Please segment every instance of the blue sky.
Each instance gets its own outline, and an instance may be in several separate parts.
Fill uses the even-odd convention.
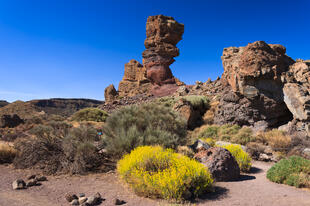
[[[281,0],[243,0],[220,0],[216,1],[196,0],[78,0],[0,0],[0,99],[5,99],[9,101],[59,97],[70,98],[85,98],[104,99],[104,88],[111,83],[117,86],[123,75],[125,65],[131,58],[142,62],[141,54],[144,50],[145,24],[148,16],[162,14],[174,17],[177,21],[185,24],[185,32],[182,40],[178,45],[181,54],[171,66],[174,75],[188,84],[193,84],[196,80],[205,81],[210,77],[214,79],[222,74],[223,70],[220,58],[224,47],[233,46],[244,46],[253,41],[263,40],[269,43],[278,43],[286,46],[288,55],[293,58],[310,59],[310,0],[297,0],[291,1]]]

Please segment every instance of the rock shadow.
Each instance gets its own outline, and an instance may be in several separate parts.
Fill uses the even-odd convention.
[[[251,167],[250,172],[249,170],[249,174],[257,174],[263,172],[263,170],[259,168],[255,167]]]
[[[256,177],[251,175],[240,175],[238,179],[229,181],[225,181],[228,182],[238,182],[251,180],[256,179]]]
[[[213,186],[214,192],[210,192],[205,194],[201,196],[197,199],[191,201],[191,203],[194,203],[205,202],[209,200],[220,200],[225,198],[228,197],[228,194],[227,194],[229,190],[226,188],[218,186]]]

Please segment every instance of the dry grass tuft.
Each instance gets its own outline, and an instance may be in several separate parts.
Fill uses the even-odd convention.
[[[7,163],[12,163],[12,162],[16,155],[16,149],[15,151],[14,147],[10,146],[9,144],[0,142],[0,164]]]

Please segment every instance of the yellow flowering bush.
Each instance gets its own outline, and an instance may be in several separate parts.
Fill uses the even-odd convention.
[[[170,200],[179,201],[193,197],[197,197],[204,192],[211,190],[213,181],[211,175],[206,167],[200,163],[183,155],[176,153],[171,149],[164,149],[159,146],[142,146],[135,149],[130,153],[126,155],[118,162],[117,169],[120,177],[130,185],[136,193],[144,196],[162,198]]]
[[[235,158],[239,166],[241,171],[246,172],[248,172],[251,168],[251,162],[252,160],[248,153],[247,153],[242,149],[241,145],[234,144],[230,144],[226,145],[220,146],[228,150]]]

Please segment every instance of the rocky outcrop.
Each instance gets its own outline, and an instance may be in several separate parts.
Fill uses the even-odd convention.
[[[240,169],[235,159],[229,151],[223,148],[218,147],[214,147],[207,150],[203,149],[198,152],[194,157],[196,159],[204,164],[209,170],[212,175],[213,178],[217,181],[225,181],[236,180],[239,178],[240,174]]]
[[[284,101],[283,88],[283,83],[280,77],[289,70],[289,66],[295,62],[285,54],[286,50],[284,46],[273,44],[267,44],[261,40],[253,43],[249,44],[245,47],[235,47],[225,48],[222,57],[224,72],[221,80],[223,85],[231,88],[222,97],[220,101],[218,112],[215,117],[215,123],[221,124],[230,123],[236,123],[242,125],[249,125],[253,126],[256,122],[263,121],[269,127],[276,127],[290,120],[292,116]]]
[[[144,43],[146,50],[142,53],[143,59],[143,63],[146,68],[147,74],[147,78],[151,80],[151,82],[158,85],[169,84],[174,84],[175,80],[169,67],[174,61],[173,58],[179,55],[179,49],[175,46],[182,38],[184,31],[184,25],[177,22],[171,17],[160,15],[148,17],[146,27],[146,35],[147,37]]]
[[[118,91],[119,95],[123,97],[125,96],[130,97],[140,94],[149,94],[151,89],[151,84],[149,79],[147,79],[146,74],[146,68],[136,60],[132,60],[125,64],[125,68],[124,75],[122,80],[119,84]]]
[[[294,117],[294,121],[291,122],[284,127],[286,131],[305,131],[310,137],[310,61],[298,60],[295,64],[291,65],[289,71],[282,76],[282,80],[284,84],[283,90],[284,96],[284,101]]]
[[[0,100],[0,108],[5,106],[9,104],[8,102],[4,100]]]
[[[118,93],[115,88],[113,84],[110,84],[109,86],[105,88],[104,94],[105,98],[105,102],[113,102],[116,98],[118,95]]]
[[[310,61],[306,61],[298,60],[295,64],[291,65],[289,70],[286,74],[282,76],[282,80],[285,84],[283,89],[284,95],[284,100],[289,109],[293,114],[295,119],[303,121],[310,120]]]

